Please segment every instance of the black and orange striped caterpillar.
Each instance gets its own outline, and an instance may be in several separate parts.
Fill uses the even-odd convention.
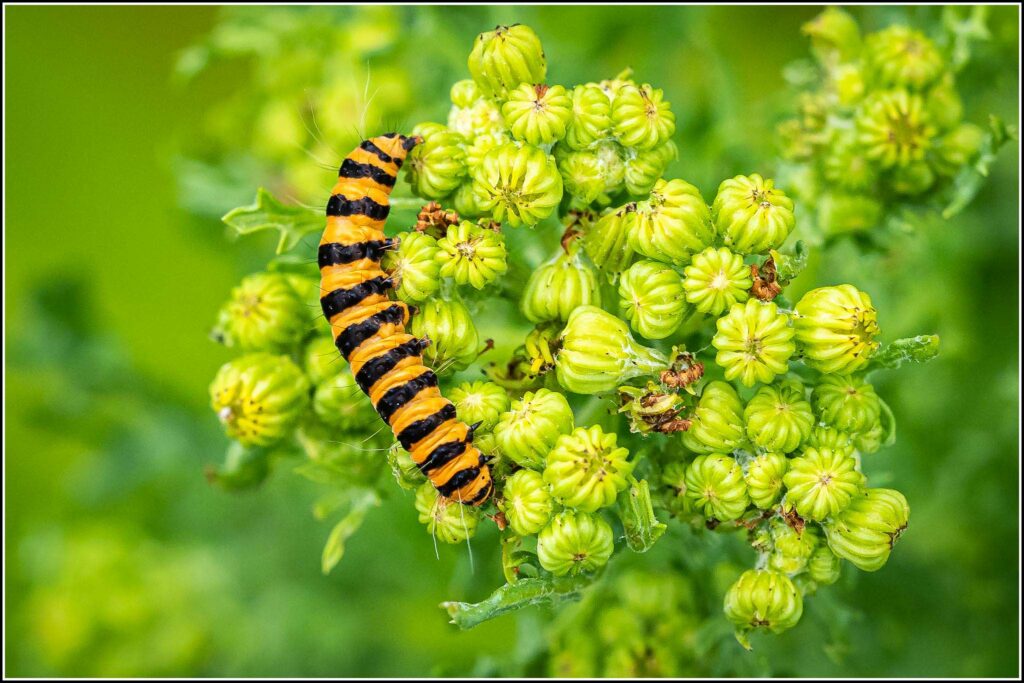
[[[331,327],[336,346],[348,362],[358,385],[368,395],[378,413],[442,496],[467,505],[482,505],[491,496],[493,485],[488,460],[473,444],[473,427],[457,419],[455,406],[441,395],[436,374],[423,363],[422,352],[430,343],[405,332],[410,314],[407,304],[387,297],[395,282],[379,267],[382,256],[397,243],[384,235],[383,228],[390,209],[389,197],[405,157],[421,139],[390,133],[364,141],[344,159],[326,209],[327,224],[317,253],[321,276],[321,308]]]

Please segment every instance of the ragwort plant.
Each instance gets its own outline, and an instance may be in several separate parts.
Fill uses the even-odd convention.
[[[301,458],[298,472],[331,488],[316,509],[320,517],[339,516],[322,555],[325,572],[335,566],[367,513],[397,486],[412,491],[426,542],[463,543],[489,523],[500,528],[503,585],[481,603],[444,602],[453,622],[463,628],[528,605],[578,598],[617,554],[646,552],[663,538],[669,525],[687,525],[705,535],[741,536],[754,551],[748,570],[732,572],[717,597],[741,644],[755,631],[780,633],[800,621],[804,600],[836,580],[845,566],[872,572],[882,568],[909,522],[909,504],[898,490],[871,485],[861,463],[894,442],[895,417],[870,383],[873,374],[936,356],[939,338],[927,335],[883,343],[885,318],[862,287],[833,281],[790,301],[786,289],[806,264],[807,249],[794,232],[804,206],[773,180],[754,172],[725,179],[710,198],[682,178],[663,177],[677,153],[674,115],[663,91],[626,71],[608,79],[575,85],[553,83],[539,38],[528,26],[512,24],[479,34],[469,53],[468,78],[453,84],[447,121],[420,123],[407,132],[421,139],[405,164],[404,179],[420,211],[414,224],[390,225],[395,241],[384,262],[399,298],[413,307],[412,332],[431,341],[424,353],[463,422],[475,424],[474,444],[491,459],[496,494],[483,510],[459,504],[440,495],[386,430],[332,345],[327,323],[316,315],[320,290],[304,235],[322,230],[322,219],[260,191],[255,204],[233,210],[223,220],[241,234],[276,228],[282,235],[277,258],[234,290],[218,317],[213,338],[240,353],[220,370],[209,390],[214,411],[232,440],[225,462],[209,471],[211,479],[229,489],[257,485],[280,463]],[[640,642],[594,653],[601,665],[554,653],[553,672],[668,673],[685,669],[687,653],[672,652],[670,641],[691,626],[685,613],[675,621],[660,618],[668,599],[686,601],[686,576],[650,581],[671,596],[624,594],[597,607],[649,623],[632,631]],[[492,359],[494,343],[477,330],[477,312],[504,299],[520,327],[534,325],[507,357]],[[879,63],[876,78],[902,88],[886,108],[941,82],[941,59],[894,71],[892,59]],[[888,174],[931,159],[883,152],[869,160]],[[615,618],[597,615],[614,641]],[[546,258],[535,258],[537,244],[554,244]],[[478,379],[462,381],[473,367]]]

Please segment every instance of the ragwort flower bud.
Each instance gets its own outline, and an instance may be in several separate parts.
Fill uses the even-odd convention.
[[[490,212],[497,222],[506,222],[513,227],[532,226],[550,215],[561,201],[563,190],[562,180],[553,157],[546,154],[539,148],[528,145],[517,147],[513,142],[493,149],[486,153],[479,166],[473,170],[474,191],[478,205],[484,210]]]
[[[880,225],[883,213],[882,203],[870,196],[827,193],[820,198],[818,209],[818,221],[824,233],[831,237],[870,231]]]
[[[572,100],[562,85],[549,86],[541,84],[532,85],[524,82],[508,94],[508,98],[502,106],[502,113],[513,137],[536,146],[551,144],[566,136],[566,128],[572,116]]]
[[[668,102],[664,98],[662,90],[653,88],[647,84],[640,86],[625,84],[615,93],[611,106],[611,117],[614,134],[623,146],[640,149],[651,149],[669,140],[675,131],[675,117]]]
[[[437,241],[428,234],[414,231],[399,234],[397,238],[398,246],[384,256],[383,265],[396,285],[395,292],[397,298],[408,303],[416,303],[424,301],[437,292],[440,287],[440,263],[437,258],[440,251]]]
[[[958,126],[941,138],[936,148],[933,163],[937,171],[946,176],[953,176],[964,166],[972,162],[977,157],[985,137],[984,131],[979,127],[970,123],[965,123]]]
[[[583,247],[587,254],[598,268],[608,275],[609,280],[622,272],[632,261],[635,254],[629,243],[630,217],[631,209],[624,207],[605,213],[596,221],[589,224],[584,232]]]
[[[827,545],[822,544],[815,548],[807,563],[808,572],[811,579],[821,585],[831,585],[839,579],[841,572],[841,559],[832,552]]]
[[[796,305],[793,323],[797,345],[805,364],[823,373],[830,374],[850,374],[863,368],[881,345],[873,339],[879,332],[876,312],[868,295],[849,284],[825,287],[808,291]]]
[[[500,506],[513,532],[520,536],[537,534],[547,525],[552,515],[553,503],[547,485],[540,474],[532,470],[524,469],[516,472],[505,481]]]
[[[460,504],[439,494],[430,482],[425,482],[416,491],[415,505],[420,523],[425,524],[429,533],[436,539],[448,544],[457,544],[473,537],[477,531],[479,519],[479,508]]]
[[[819,539],[817,529],[809,524],[797,530],[779,518],[771,520],[770,531],[772,543],[772,550],[768,558],[768,568],[789,575],[802,571],[806,568]]]
[[[424,359],[439,373],[449,369],[461,370],[466,368],[477,357],[479,349],[479,336],[471,315],[465,305],[458,301],[449,301],[434,299],[421,305],[419,312],[412,318],[411,333],[419,337],[426,337],[431,343],[423,352]]]
[[[688,468],[686,475],[686,495],[696,507],[701,510],[705,517],[723,521],[728,521],[740,518],[743,514],[750,502],[742,469],[734,459],[725,455],[712,454],[697,456]]]
[[[569,574],[576,575],[595,570],[605,565],[613,552],[613,533],[609,524],[600,516],[582,512],[566,511],[554,516],[550,522],[538,535],[537,548],[538,558],[542,567],[556,576]]]
[[[863,571],[877,571],[885,564],[895,543],[908,525],[910,510],[905,497],[898,491],[892,489],[872,488],[854,498],[847,508],[824,525],[829,547],[838,557],[849,561]]]
[[[572,115],[569,122],[566,138],[566,142],[572,149],[581,150],[587,149],[590,145],[611,136],[611,115],[611,102],[608,96],[599,85],[591,83],[576,86],[572,92]]]
[[[662,177],[670,163],[676,159],[678,154],[678,149],[675,143],[670,140],[656,147],[649,150],[636,151],[626,160],[624,180],[626,189],[629,194],[636,196],[646,195],[650,193],[658,181]]]
[[[447,395],[454,405],[459,419],[466,423],[471,425],[479,423],[477,433],[489,432],[494,428],[503,413],[509,409],[510,399],[505,389],[492,382],[478,381],[463,383],[451,389]]]
[[[553,448],[547,456],[543,479],[550,486],[552,495],[564,506],[587,512],[594,512],[613,503],[619,493],[627,487],[634,463],[628,460],[628,449],[618,446],[616,433],[604,433],[598,425],[588,427],[578,427],[570,435],[561,435]]]
[[[210,386],[211,404],[229,436],[245,446],[270,446],[280,441],[291,432],[309,402],[309,383],[300,369],[287,357],[262,352],[245,355],[232,360],[222,366]]]
[[[690,264],[684,269],[685,277],[683,284],[688,302],[694,305],[699,312],[718,317],[734,304],[745,302],[749,297],[749,291],[753,283],[750,268],[744,264],[743,258],[725,248],[710,247],[693,256]]]
[[[816,412],[823,422],[839,431],[854,435],[868,431],[879,422],[881,407],[879,399],[872,385],[860,377],[836,375],[824,375],[813,389],[812,398]]]
[[[647,200],[637,203],[635,211],[628,214],[630,244],[635,251],[656,260],[673,263],[682,263],[688,261],[691,254],[702,250],[714,241],[714,232],[708,207],[697,188],[684,180],[658,180]]]
[[[775,187],[773,179],[765,179],[756,173],[749,176],[737,176],[721,183],[711,209],[716,228],[727,247],[739,254],[765,253],[769,250],[780,247],[791,232],[795,224],[793,201],[780,189]]]
[[[415,195],[430,199],[441,199],[452,193],[459,185],[468,172],[464,147],[466,140],[459,134],[453,131],[436,131],[428,135],[423,143],[416,146],[409,154],[406,177]]]
[[[857,139],[868,157],[884,168],[907,165],[916,161],[921,161],[932,145],[936,132],[930,121],[920,96],[910,94],[904,90],[880,92],[868,98],[860,108],[856,116]]]
[[[546,61],[540,40],[530,27],[519,24],[508,26],[497,26],[495,30],[478,34],[467,62],[471,76],[485,95],[504,98],[508,92],[522,83],[542,83],[546,78]]]
[[[634,330],[647,339],[662,339],[671,335],[682,323],[686,307],[684,292],[680,275],[665,264],[654,261],[645,260],[635,263],[623,273],[619,283],[619,308]]]
[[[864,475],[856,469],[858,463],[849,452],[825,449],[807,448],[800,457],[790,460],[788,470],[783,479],[787,490],[785,503],[788,509],[795,509],[803,517],[817,521],[821,521],[842,511],[863,488],[866,482]]]
[[[230,299],[220,311],[213,336],[229,347],[236,347],[246,352],[254,351],[285,352],[296,347],[308,331],[310,324],[310,310],[301,295],[289,282],[285,275],[269,272],[249,275],[232,291]]]
[[[307,344],[303,353],[303,368],[309,381],[315,386],[341,373],[344,369],[345,365],[332,338],[324,336],[316,336]]]
[[[668,358],[660,351],[643,346],[634,340],[626,324],[616,317],[595,306],[580,306],[572,312],[563,332],[562,345],[556,358],[557,378],[562,386],[575,393],[590,394],[611,390],[629,379],[646,374],[653,374],[668,367]]]
[[[493,431],[498,447],[502,453],[521,466],[538,470],[543,469],[546,457],[561,435],[572,432],[574,424],[572,411],[564,395],[545,389],[539,389],[535,392],[528,392],[520,399],[512,402],[510,409],[501,416]]]
[[[878,177],[878,172],[862,145],[857,141],[855,133],[838,135],[829,153],[825,158],[823,172],[826,179],[842,188],[853,191],[866,191],[872,188]]]
[[[738,635],[742,644],[749,648],[743,635],[746,631],[763,628],[775,633],[780,633],[796,625],[802,616],[802,596],[790,579],[784,574],[769,570],[748,570],[742,574],[737,582],[729,589],[724,602],[724,610],[726,617],[736,625],[740,631]]]
[[[881,31],[871,34],[866,38],[865,55],[876,84],[882,87],[907,87],[917,90],[921,90],[933,82],[941,75],[945,68],[944,60],[933,42],[921,32],[902,25],[893,25]]]
[[[580,255],[577,249],[571,248],[568,251],[561,248],[556,256],[536,269],[529,278],[521,302],[521,309],[526,318],[535,323],[557,320],[566,321],[575,309],[581,306],[592,305],[601,306],[600,288],[596,272]]]
[[[439,274],[443,277],[450,277],[459,285],[470,285],[479,290],[495,280],[507,271],[507,255],[504,238],[501,232],[465,220],[456,225],[449,226],[445,237],[438,241],[439,250],[435,258],[440,265]]]
[[[804,386],[797,380],[785,380],[780,383],[762,386],[748,402],[744,412],[747,434],[753,444],[770,451],[789,453],[798,449],[811,432],[815,422],[810,403],[806,400]]]
[[[787,372],[789,359],[795,351],[793,340],[794,330],[789,324],[789,316],[779,310],[774,303],[750,299],[744,304],[734,304],[727,315],[717,320],[717,334],[712,338],[712,343],[718,351],[715,362],[725,370],[725,377],[729,380],[737,379],[746,386],[753,386],[756,382],[768,383],[777,375]]]
[[[338,374],[325,380],[316,386],[313,397],[312,406],[316,415],[324,424],[345,432],[359,431],[375,426],[379,418],[372,404],[360,389],[348,368],[343,368]]]
[[[931,188],[936,180],[936,176],[929,164],[922,160],[909,163],[904,166],[900,166],[893,170],[890,185],[896,193],[909,196],[919,195]]]
[[[854,447],[850,436],[831,427],[816,425],[805,442],[805,446],[819,449],[827,449],[835,451],[843,451],[847,453],[852,454]]]
[[[740,447],[745,441],[743,422],[744,406],[738,394],[730,383],[719,381],[712,381],[705,386],[693,414],[691,427],[683,435],[683,443],[690,450],[697,453],[728,453]]]
[[[810,37],[812,49],[819,61],[829,64],[847,61],[859,55],[861,40],[859,27],[855,19],[848,13],[835,7],[830,7],[802,26],[802,32]]]
[[[748,463],[744,477],[750,499],[760,509],[769,509],[778,502],[783,487],[783,478],[788,466],[788,461],[784,454],[774,452],[768,452],[757,456]]]

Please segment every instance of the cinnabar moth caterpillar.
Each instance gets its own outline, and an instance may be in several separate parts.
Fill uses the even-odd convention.
[[[413,337],[404,330],[410,314],[406,304],[389,298],[387,292],[395,283],[380,267],[381,257],[395,243],[382,233],[389,210],[389,197],[399,170],[408,153],[421,140],[391,133],[362,142],[343,162],[326,210],[327,224],[317,253],[321,276],[321,307],[331,326],[335,344],[350,365],[354,377],[396,437],[441,495],[464,504],[481,505],[491,496],[493,485],[488,460],[473,444],[473,428],[458,420],[454,405],[440,394],[436,374],[424,365],[421,353],[430,341]]]

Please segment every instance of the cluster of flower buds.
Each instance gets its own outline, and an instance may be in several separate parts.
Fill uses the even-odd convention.
[[[964,120],[964,106],[957,88],[951,42],[899,23],[863,36],[855,18],[839,8],[829,8],[802,28],[809,37],[816,64],[813,78],[804,78],[805,70],[791,70],[801,76],[796,116],[779,125],[782,152],[787,161],[782,175],[805,211],[807,238],[855,235],[872,239],[903,207],[927,205],[946,210],[947,215],[963,207],[977,189],[974,167],[981,155],[993,152],[1006,136],[1001,123],[993,120],[992,131]]]

